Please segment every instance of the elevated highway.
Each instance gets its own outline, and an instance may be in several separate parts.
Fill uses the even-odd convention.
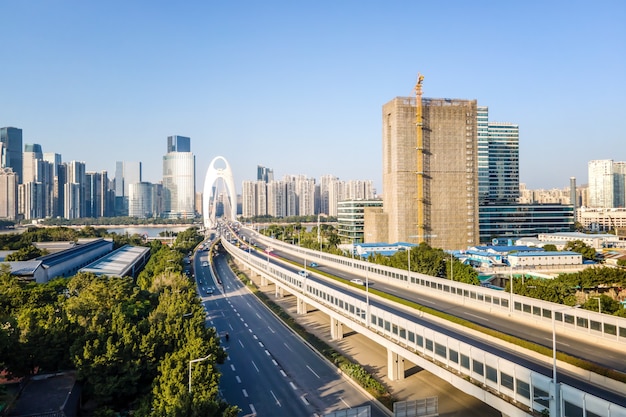
[[[311,306],[327,314],[331,322],[331,338],[341,338],[344,324],[386,347],[388,351],[388,374],[391,379],[402,378],[404,373],[403,362],[405,358],[449,382],[453,385],[499,409],[506,415],[525,415],[549,409],[551,415],[626,416],[624,385],[559,362],[558,384],[553,384],[551,361],[544,356],[524,351],[516,346],[507,346],[482,334],[475,334],[462,327],[458,328],[423,314],[338,283],[325,282],[313,275],[306,277],[300,276],[293,267],[279,266],[270,261],[270,257],[242,251],[223,239],[224,247],[254,272],[276,284],[277,296],[287,290],[298,297],[298,311],[304,315]],[[347,265],[347,269],[367,270],[374,277],[376,272],[369,270],[378,266],[365,263],[362,269],[357,264]],[[296,252],[303,250],[268,239],[265,243]],[[308,259],[326,263],[330,261],[311,253],[304,253]],[[446,286],[464,285],[431,277]],[[412,272],[405,282],[423,279]],[[463,289],[460,296],[478,301],[477,294],[474,299]],[[352,260],[343,258],[336,263],[343,265]],[[396,277],[403,275],[396,270]]]

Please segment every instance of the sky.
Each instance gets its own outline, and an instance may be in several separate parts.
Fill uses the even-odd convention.
[[[23,128],[23,144],[39,143],[45,152],[61,153],[63,161],[85,161],[87,171],[107,171],[114,178],[116,161],[142,161],[143,181],[158,182],[162,180],[162,159],[166,151],[167,135],[189,136],[196,159],[197,192],[203,190],[205,174],[213,158],[222,155],[230,164],[239,192],[243,180],[255,180],[257,164],[272,168],[276,179],[288,174],[303,174],[316,179],[329,173],[343,180],[373,180],[379,194],[382,190],[382,105],[395,97],[412,95],[418,72],[424,75],[423,97],[472,99],[489,108],[489,120],[520,125],[520,180],[530,188],[566,188],[572,175],[580,185],[587,182],[587,162],[593,159],[626,160],[626,22],[626,2],[621,0],[433,1],[332,0],[300,1],[122,1],[0,0],[0,125]]]

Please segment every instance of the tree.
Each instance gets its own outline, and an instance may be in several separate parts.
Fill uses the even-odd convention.
[[[556,245],[552,244],[547,244],[543,246],[543,248],[546,252],[547,251],[553,252],[558,250],[557,249]]]
[[[594,248],[592,248],[580,240],[575,240],[573,241],[568,241],[564,247],[564,250],[577,252],[582,254],[583,258],[587,260],[595,260],[596,252]]]

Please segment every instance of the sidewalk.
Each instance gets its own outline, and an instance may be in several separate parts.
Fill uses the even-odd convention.
[[[342,340],[330,340],[330,319],[323,313],[316,310],[303,315],[296,314],[296,298],[288,293],[282,298],[276,298],[273,283],[264,287],[260,287],[260,277],[256,276],[251,279],[267,297],[279,305],[311,333],[323,340],[347,358],[362,365],[380,381],[384,383],[397,401],[416,400],[434,396],[438,397],[439,409],[439,417],[500,417],[501,413],[477,399],[466,394],[439,378],[407,361],[405,379],[398,381],[391,381],[386,377],[387,355],[386,349],[357,333],[347,329]]]

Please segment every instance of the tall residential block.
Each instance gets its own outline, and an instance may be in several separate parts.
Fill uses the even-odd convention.
[[[18,178],[18,184],[22,183],[23,174],[22,169],[22,129],[11,127],[0,128],[0,142],[1,146],[0,153],[0,168],[11,168]]]
[[[259,181],[263,181],[267,183],[274,180],[274,177],[273,170],[269,168],[259,165],[257,167],[257,180]]]
[[[387,230],[388,236],[372,236],[372,241],[402,242],[415,242],[424,241],[435,247],[450,249],[464,249],[478,243],[479,234],[478,225],[477,109],[476,100],[442,99],[425,98],[421,100],[423,147],[418,150],[416,121],[417,107],[415,98],[398,97],[383,105],[383,216],[377,216],[378,221],[386,221],[386,225],[376,225],[372,230]],[[418,205],[423,211],[419,217],[424,223],[418,226]],[[422,172],[418,172],[418,153],[421,160]],[[418,187],[418,175],[422,176],[422,186]]]

